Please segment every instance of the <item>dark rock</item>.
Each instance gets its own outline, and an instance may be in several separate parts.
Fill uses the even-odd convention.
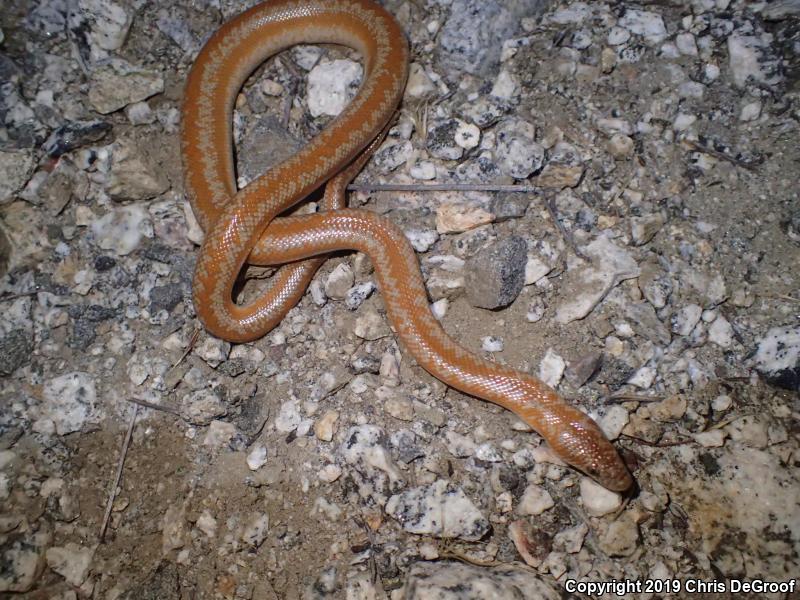
[[[506,306],[514,301],[524,286],[527,257],[527,244],[522,237],[512,236],[493,244],[467,260],[465,268],[465,286],[468,299],[473,306],[490,309]]]

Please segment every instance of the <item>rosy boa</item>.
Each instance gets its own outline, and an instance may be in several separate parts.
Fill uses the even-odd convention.
[[[370,256],[391,324],[417,363],[449,386],[507,408],[519,416],[545,439],[557,456],[613,491],[629,490],[633,480],[622,459],[594,421],[538,379],[468,352],[449,337],[431,311],[416,256],[402,231],[390,221],[369,211],[345,209],[344,190],[380,143],[405,89],[408,67],[408,43],[393,16],[370,0],[277,0],[260,4],[228,22],[208,40],[190,71],[185,93],[182,138],[186,188],[195,214],[206,233],[194,275],[193,302],[199,318],[211,334],[233,342],[247,342],[265,335],[299,300],[326,253],[354,249]],[[333,43],[355,48],[363,58],[365,75],[358,94],[335,120],[287,161],[282,162],[242,189],[237,191],[232,146],[232,110],[244,79],[268,57],[297,43]],[[245,264],[282,265],[263,294],[249,304],[239,305],[233,301],[233,289]],[[277,217],[326,183],[323,212],[305,216]]]

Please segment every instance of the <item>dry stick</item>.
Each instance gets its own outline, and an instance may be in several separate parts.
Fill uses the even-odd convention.
[[[144,400],[132,398],[128,398],[127,400],[134,405],[141,406],[155,410],[169,413],[179,417],[181,416],[179,410],[171,405],[155,404]]]
[[[187,356],[191,353],[195,346],[200,333],[200,328],[195,329],[186,350],[182,355],[170,368],[170,370],[174,369],[184,361]]]
[[[647,402],[653,402],[662,401],[666,398],[663,396],[648,396],[636,394],[615,394],[607,398],[607,401],[614,402],[624,402],[628,401]]]
[[[104,542],[104,537],[109,523],[114,501],[115,501],[124,465],[138,412],[138,405],[134,404],[134,409],[129,424],[127,432],[122,448],[115,479],[109,498],[100,532],[99,539],[100,543]]]
[[[534,186],[507,184],[455,184],[451,183],[439,184],[387,184],[365,183],[363,184],[351,184],[346,188],[350,191],[365,192],[422,192],[445,191],[475,192],[528,193],[540,193],[542,189]]]

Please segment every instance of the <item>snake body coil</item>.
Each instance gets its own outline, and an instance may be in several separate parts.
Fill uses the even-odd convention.
[[[195,271],[193,298],[198,316],[210,333],[233,342],[252,341],[276,326],[302,295],[325,254],[339,250],[359,250],[371,258],[390,321],[404,345],[421,366],[448,385],[511,410],[542,435],[558,456],[611,490],[624,491],[633,484],[625,464],[592,419],[569,404],[538,379],[471,354],[452,340],[431,313],[415,253],[401,230],[390,221],[369,211],[344,209],[344,189],[379,144],[404,91],[408,65],[408,43],[394,18],[370,0],[280,0],[261,4],[233,19],[214,34],[200,53],[189,75],[185,96],[182,137],[186,187],[194,212],[206,233]],[[364,61],[364,80],[358,94],[345,110],[323,131],[298,152],[242,189],[236,189],[232,143],[232,112],[237,93],[247,76],[266,58],[297,43],[335,43],[358,49]],[[283,265],[271,280],[268,290],[250,304],[238,305],[233,302],[233,289],[244,264]],[[321,214],[279,218],[281,214],[327,182]]]

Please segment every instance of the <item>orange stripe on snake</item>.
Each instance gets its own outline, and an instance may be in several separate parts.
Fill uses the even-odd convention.
[[[186,189],[193,209],[206,234],[194,275],[193,299],[197,315],[210,333],[235,343],[260,338],[280,322],[288,310],[299,301],[325,254],[339,250],[358,250],[371,257],[390,321],[402,342],[420,366],[451,387],[512,410],[542,436],[560,458],[614,491],[630,489],[633,479],[620,457],[595,422],[535,377],[483,359],[463,349],[449,337],[431,313],[415,253],[401,230],[389,220],[368,211],[345,209],[344,190],[380,144],[404,90],[408,67],[408,44],[395,19],[371,0],[278,0],[260,4],[230,21],[211,37],[193,64],[186,86],[182,130],[182,144]],[[232,113],[235,99],[246,77],[268,57],[297,43],[334,43],[357,49],[364,60],[364,80],[355,98],[335,120],[293,156],[238,191],[236,187],[232,140]],[[256,301],[240,306],[233,301],[233,288],[245,264],[282,266]],[[325,184],[324,213],[279,219],[282,213]]]

